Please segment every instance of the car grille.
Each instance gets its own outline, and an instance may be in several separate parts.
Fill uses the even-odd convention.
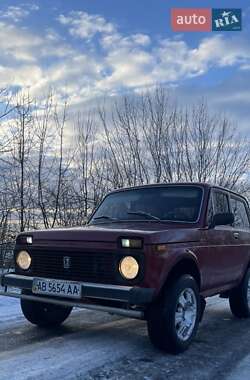
[[[39,276],[47,278],[63,279],[67,280],[93,282],[116,284],[115,275],[116,271],[115,268],[116,262],[114,253],[104,252],[105,253],[91,252],[62,252],[48,251],[43,250],[43,251],[31,251],[32,259],[32,269],[30,275],[35,276]],[[64,257],[70,257],[70,264],[69,268],[64,268]]]

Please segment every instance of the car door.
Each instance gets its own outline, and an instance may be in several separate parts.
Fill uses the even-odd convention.
[[[247,204],[244,199],[234,194],[230,194],[230,200],[231,210],[234,215],[233,233],[234,247],[235,256],[233,261],[234,265],[234,270],[235,276],[239,279],[244,271],[249,262],[250,252],[250,232],[249,209]]]
[[[210,289],[220,288],[234,281],[236,276],[234,272],[235,266],[234,260],[233,233],[233,226],[227,225],[220,225],[212,228],[208,228],[206,232],[206,239],[208,247],[208,251],[206,257],[206,287]],[[228,192],[218,188],[213,188],[210,193],[210,202],[213,206],[208,208],[208,213],[207,217],[209,225],[213,216],[218,213],[226,213],[230,212],[230,204]]]

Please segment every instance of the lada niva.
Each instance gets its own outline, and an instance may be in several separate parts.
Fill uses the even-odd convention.
[[[39,326],[49,327],[58,325],[65,321],[74,306],[115,313],[127,317],[146,319],[149,337],[156,347],[171,353],[183,352],[188,347],[195,336],[205,308],[205,298],[219,294],[223,297],[228,298],[231,310],[236,317],[245,318],[250,317],[250,215],[247,200],[238,194],[221,187],[198,183],[173,183],[141,186],[113,191],[107,195],[91,216],[86,226],[78,228],[39,230],[21,233],[17,236],[15,250],[15,272],[2,275],[1,284],[4,288],[0,295],[19,297],[22,311],[27,320]],[[19,293],[11,290],[18,287]]]

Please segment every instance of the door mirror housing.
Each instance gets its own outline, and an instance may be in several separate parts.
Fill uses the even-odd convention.
[[[232,225],[234,222],[234,217],[233,213],[218,213],[213,216],[212,222],[210,227],[213,228],[216,226],[223,225]]]

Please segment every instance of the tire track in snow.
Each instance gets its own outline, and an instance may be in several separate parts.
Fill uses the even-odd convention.
[[[145,322],[113,316],[105,313],[83,310],[74,311],[71,316],[62,327],[52,330],[47,330],[36,328],[27,322],[20,311],[19,300],[2,297],[0,301],[0,313],[1,317],[0,330],[0,380],[49,380],[65,379],[70,380],[82,379],[90,371],[105,366],[111,366],[121,358],[127,356],[133,358],[135,353],[143,354],[147,351],[155,352],[151,346],[147,337]],[[216,297],[208,300],[207,308],[218,310],[225,308],[225,302]]]
[[[49,379],[75,379],[79,376],[95,368],[114,361],[127,354],[138,350],[143,350],[144,346],[148,347],[149,343],[146,336],[144,323],[132,320],[124,319],[125,320],[113,321],[96,325],[91,328],[87,331],[80,331],[64,336],[51,338],[43,342],[39,342],[7,352],[0,353],[0,376],[1,380],[9,380],[11,371],[11,380],[23,380],[34,379],[38,380]]]

